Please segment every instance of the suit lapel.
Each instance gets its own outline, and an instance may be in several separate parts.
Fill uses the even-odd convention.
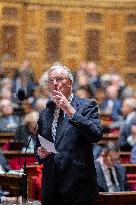
[[[125,174],[123,173],[122,172],[117,166],[115,166],[115,170],[116,172],[117,178],[119,185],[119,186],[121,189],[122,191],[122,179],[125,177],[123,175]]]
[[[64,118],[63,116],[62,122],[61,120],[60,124],[61,123],[59,127],[59,129],[57,133],[55,142],[55,146],[59,143],[65,131],[68,126],[69,122],[68,124],[69,118],[66,113]],[[77,112],[78,108],[78,103],[79,105],[78,100],[75,96],[74,96],[72,100],[71,104],[76,110]]]
[[[47,104],[47,106],[46,115],[44,121],[45,119],[46,129],[47,134],[46,132],[46,134],[47,138],[46,136],[47,140],[48,140],[52,142],[53,142],[52,134],[51,129],[53,119],[53,115],[55,107],[55,103],[54,105],[53,101],[49,101]]]

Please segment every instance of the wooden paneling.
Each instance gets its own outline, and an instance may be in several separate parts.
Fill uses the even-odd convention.
[[[100,72],[103,73],[107,71],[111,65],[114,65],[122,75],[132,73],[136,73],[135,51],[136,27],[136,17],[135,10],[136,12],[135,2],[132,0],[113,0],[93,1],[83,0],[85,1],[77,0],[66,1],[57,0],[53,1],[47,0],[5,0],[7,1],[1,0],[0,5],[0,39],[4,48],[0,49],[0,57],[2,58],[4,67],[8,67],[17,68],[25,58],[29,59],[38,78],[54,61],[60,61],[74,70],[78,67],[81,61],[86,60],[94,60],[99,64]],[[10,28],[10,32],[14,33],[12,43],[6,38],[7,34],[2,32]],[[10,52],[10,58],[6,58],[3,60],[2,56]],[[12,48],[14,43],[14,48]]]
[[[129,31],[127,34],[127,60],[128,64],[136,65],[136,31]]]
[[[99,49],[100,45],[100,31],[98,30],[88,30],[86,36],[86,40],[87,38],[86,43],[87,41],[86,50],[86,60],[89,61],[100,61],[100,47]]]
[[[17,28],[14,26],[9,26],[6,25],[2,26],[2,49],[1,47],[2,51],[2,57],[7,59],[8,60],[12,59],[15,60],[17,55]]]
[[[135,205],[136,201],[135,198],[136,200],[136,192],[120,192],[114,193],[116,192],[112,193],[104,192],[100,192],[100,194],[98,198],[93,205],[129,205],[127,204]]]
[[[46,60],[46,62],[50,63],[54,63],[54,61],[60,61],[60,47],[61,33],[61,29],[57,28],[47,28],[45,31],[45,32],[47,36],[46,54],[45,58]]]

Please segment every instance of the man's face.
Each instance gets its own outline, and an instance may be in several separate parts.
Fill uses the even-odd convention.
[[[71,82],[67,77],[65,74],[63,69],[57,69],[55,70],[54,70],[49,73],[49,77],[48,81],[49,85],[49,89],[51,93],[52,96],[54,96],[54,90],[56,90],[60,92],[66,97],[68,98],[70,96],[72,83]]]
[[[127,116],[128,114],[132,112],[132,110],[130,106],[128,105],[126,101],[124,101],[122,105],[121,111],[122,111],[123,116]]]
[[[114,166],[114,165],[119,159],[119,153],[114,151],[111,151],[108,153],[103,154],[103,157],[104,161],[108,167],[110,167]]]
[[[13,113],[13,108],[10,104],[8,105],[4,105],[2,108],[2,115],[6,116],[14,114]]]

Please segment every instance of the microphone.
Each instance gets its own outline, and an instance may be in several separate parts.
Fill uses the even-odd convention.
[[[32,138],[32,134],[31,134],[27,144],[26,147],[24,154],[25,153],[24,167],[24,174],[26,174],[26,157],[27,149],[29,148],[29,144],[30,144]],[[33,133],[35,133],[38,123],[38,121],[37,121],[33,131]]]
[[[21,88],[21,89],[18,90],[17,96],[20,101],[24,101],[26,96],[25,95],[25,90]]]
[[[24,165],[24,169],[22,177],[23,175],[23,180],[22,195],[23,201],[24,203],[27,199],[27,181],[26,166],[26,156],[27,150],[31,141],[32,137],[32,135],[31,133],[30,139],[29,139],[25,150]],[[38,120],[34,128],[33,132],[35,133],[38,123]]]

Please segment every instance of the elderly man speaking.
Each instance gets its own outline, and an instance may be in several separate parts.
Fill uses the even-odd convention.
[[[41,164],[43,162],[42,189],[42,204],[54,204],[58,202],[60,204],[92,204],[94,199],[98,194],[97,182],[93,156],[92,143],[98,142],[102,136],[102,126],[99,119],[98,110],[98,106],[94,100],[84,99],[79,98],[73,95],[72,90],[73,77],[70,71],[67,67],[60,65],[53,65],[48,72],[48,84],[51,95],[51,99],[48,103],[46,109],[41,112],[40,115],[38,125],[38,134],[47,140],[53,142],[57,153],[50,153],[41,146],[38,136],[35,148],[35,154]]]

